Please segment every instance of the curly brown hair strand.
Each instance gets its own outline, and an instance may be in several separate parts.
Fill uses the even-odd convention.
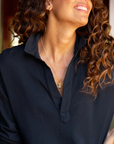
[[[80,51],[80,59],[79,63],[87,63],[88,66],[87,71],[87,76],[83,82],[83,86],[82,91],[87,92],[85,93],[92,94],[95,98],[97,95],[99,87],[102,89],[106,86],[113,83],[114,81],[114,39],[110,34],[110,30],[111,28],[109,24],[109,16],[107,7],[104,5],[103,0],[91,0],[93,5],[93,7],[89,17],[89,21],[87,25],[78,29],[77,32],[81,34],[85,35],[87,43],[86,44]],[[15,16],[12,25],[13,29],[14,27],[14,32],[18,35],[14,35],[14,37],[19,37],[19,42],[26,42],[28,38],[32,33],[45,32],[46,28],[46,25],[48,17],[48,12],[46,11],[45,4],[45,0],[19,0],[18,9],[18,11]]]

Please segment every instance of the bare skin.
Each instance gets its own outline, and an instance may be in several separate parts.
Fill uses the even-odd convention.
[[[46,0],[45,6],[46,6],[47,11],[49,11],[48,20],[46,28],[46,31],[42,37],[42,39],[46,52],[46,54],[43,48],[40,39],[38,42],[38,50],[41,58],[50,68],[54,78],[56,85],[58,82],[58,80],[61,80],[62,84],[62,88],[60,89],[58,89],[60,93],[61,97],[62,96],[63,90],[63,86],[64,80],[67,70],[68,66],[72,59],[74,54],[74,46],[76,38],[76,29],[87,24],[89,15],[92,8],[92,5],[91,0]],[[80,3],[87,4],[88,6],[88,13],[84,13],[83,11],[79,11],[73,8],[76,5]],[[104,143],[105,144],[114,144],[114,129],[113,132],[109,134],[108,135]],[[46,55],[47,52],[47,56]],[[51,66],[50,64],[51,62]]]
[[[105,144],[114,144],[114,128],[108,132],[107,137],[104,143]]]
[[[92,8],[92,2],[89,0],[46,0],[46,1],[45,5],[47,10],[49,11],[48,20],[45,33],[42,37],[42,39],[44,46],[46,50],[46,53],[44,51],[40,40],[38,42],[39,53],[42,60],[49,66],[51,70],[56,84],[57,84],[59,80],[62,82],[62,88],[60,89],[58,89],[62,97],[63,90],[63,86],[64,80],[67,70],[68,66],[72,59],[74,54],[74,47],[76,39],[76,29],[87,24],[88,20],[89,14]],[[75,5],[79,4],[80,3],[87,5],[88,5],[88,11],[87,13],[83,11],[79,11],[74,8]],[[48,55],[48,60],[47,58]],[[46,54],[47,53],[47,57]],[[51,66],[50,64],[51,62]]]
[[[71,40],[69,43],[69,41],[65,43],[64,42],[64,46],[62,49],[63,42],[61,42],[61,39],[58,39],[59,42],[56,41],[56,47],[57,48],[53,47],[53,43],[52,46],[49,44],[49,40],[48,40],[44,36],[42,40],[43,40],[45,45],[44,44],[47,53],[48,55],[48,59],[47,58],[45,52],[42,48],[42,47],[41,43],[39,41],[39,48],[40,48],[42,49],[39,49],[40,56],[45,63],[49,66],[51,70],[56,84],[57,84],[59,80],[61,80],[62,86],[62,88],[60,89],[58,89],[62,97],[63,88],[63,84],[67,69],[70,62],[73,57],[74,51],[74,47],[76,36],[75,32],[73,37],[72,35],[73,38],[70,39],[72,39],[72,43]],[[70,50],[69,47],[72,47]],[[59,48],[61,47],[61,49],[57,49]],[[54,37],[50,38],[53,39],[53,38]],[[63,48],[66,47],[66,49]],[[51,62],[51,67],[50,65]],[[44,40],[46,40],[48,41],[46,41]],[[53,52],[52,50],[53,48]],[[48,60],[49,59],[49,62]]]

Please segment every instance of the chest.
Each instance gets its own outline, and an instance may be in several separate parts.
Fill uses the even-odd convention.
[[[26,69],[22,68],[22,74],[18,73],[18,76],[15,76],[12,72],[12,78],[14,78],[10,83],[10,87],[8,87],[6,83],[6,88],[8,92],[10,101],[12,108],[13,113],[16,120],[22,133],[26,133],[30,138],[35,140],[40,143],[48,143],[46,144],[54,143],[51,138],[53,134],[53,136],[55,141],[61,144],[65,143],[68,144],[71,142],[73,144],[79,143],[80,144],[92,144],[90,143],[97,144],[95,143],[101,144],[105,137],[107,132],[113,115],[114,109],[114,104],[113,87],[108,87],[104,90],[99,93],[97,99],[93,101],[92,97],[80,92],[83,83],[83,79],[85,76],[84,68],[79,69],[76,74],[74,71],[74,66],[73,68],[71,64],[68,69],[64,80],[63,91],[63,98],[59,93],[54,80],[52,73],[48,67],[37,68],[33,71],[27,67]],[[7,84],[10,79],[11,75],[7,77]],[[15,82],[19,85],[14,85]],[[23,128],[23,122],[25,127]],[[39,133],[39,129],[41,130]],[[35,136],[37,132],[37,136]],[[24,128],[26,129],[23,131]]]
[[[20,94],[21,95],[17,94],[17,98],[13,99],[12,103],[14,116],[15,116],[16,120],[19,124],[20,130],[21,130],[23,134],[24,132],[27,133],[27,138],[29,134],[29,137],[34,139],[35,134],[37,133],[37,137],[35,137],[36,141],[39,142],[45,143],[46,140],[48,144],[53,143],[54,143],[53,139],[49,139],[52,135],[56,143],[59,142],[60,144],[64,143],[69,144],[69,143],[76,144],[76,143],[83,144],[92,144],[90,143],[97,144],[95,143],[101,144],[105,138],[105,136],[108,130],[113,113],[113,102],[112,102],[107,99],[102,99],[99,94],[99,99],[93,102],[91,98],[83,97],[85,96],[80,93],[72,93],[72,97],[70,101],[70,106],[68,101],[64,99],[66,95],[63,95],[65,96],[61,98],[55,97],[58,95],[52,95],[41,86],[40,85],[38,91],[36,86],[33,90],[29,90]],[[26,129],[23,133],[23,131],[23,122]],[[17,113],[18,110],[19,116]]]

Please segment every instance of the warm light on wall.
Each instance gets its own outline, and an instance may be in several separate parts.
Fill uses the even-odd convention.
[[[109,11],[110,15],[110,20],[111,30],[111,34],[114,38],[114,0],[110,0],[110,4],[109,8],[110,6],[109,10],[111,11]]]
[[[12,47],[15,46],[19,45],[18,40],[19,42],[19,38],[17,37],[14,38],[12,34],[11,37],[12,41],[13,40],[11,44]],[[16,35],[16,33],[13,34]]]

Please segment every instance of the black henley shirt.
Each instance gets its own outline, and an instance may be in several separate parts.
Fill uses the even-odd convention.
[[[63,89],[63,95],[62,98],[57,88],[52,74],[50,68],[46,64],[40,57],[38,51],[38,40],[41,34],[32,34],[26,43],[6,50],[0,55],[0,144],[103,144],[111,122],[114,112],[114,85],[106,87],[105,89],[99,92],[97,98],[94,100],[93,96],[85,94],[80,91],[83,85],[83,81],[87,76],[87,64],[79,64],[77,70],[75,70],[75,66],[79,60],[79,53],[80,49],[84,46],[86,42],[84,36],[77,35],[75,46],[74,56],[70,63],[65,77]]]

